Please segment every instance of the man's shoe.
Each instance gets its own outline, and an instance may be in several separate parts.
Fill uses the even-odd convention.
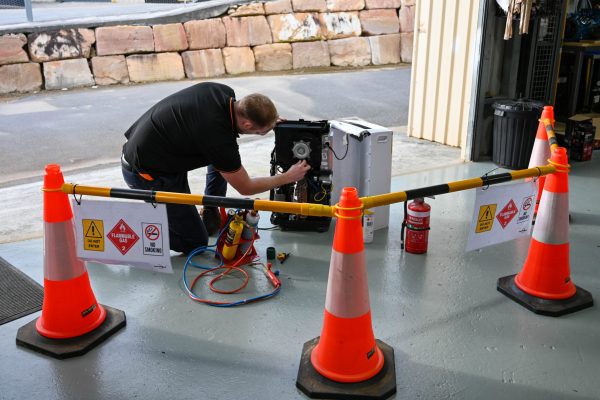
[[[221,216],[218,208],[214,207],[204,207],[202,211],[202,215],[201,216],[208,234],[209,236],[213,236],[217,234],[221,227]]]

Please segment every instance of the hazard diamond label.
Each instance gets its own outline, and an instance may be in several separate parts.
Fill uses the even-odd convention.
[[[108,239],[115,245],[120,252],[124,255],[130,250],[139,239],[139,236],[121,219],[111,230],[107,235]]]
[[[513,200],[511,199],[501,211],[497,214],[496,218],[501,225],[503,229],[509,224],[518,212],[518,209]]]

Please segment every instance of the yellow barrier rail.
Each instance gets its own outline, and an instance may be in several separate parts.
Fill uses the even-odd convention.
[[[86,195],[104,197],[111,197],[138,200],[155,203],[167,203],[210,206],[230,208],[249,209],[260,211],[266,211],[323,217],[334,217],[336,206],[332,206],[310,203],[297,203],[255,199],[245,199],[191,194],[133,189],[87,186],[69,183],[64,183],[61,189],[64,193],[75,195]],[[521,179],[537,177],[553,173],[558,169],[553,165],[548,165],[458,181],[415,189],[372,196],[362,197],[363,209],[368,209],[403,202],[417,198],[444,194]]]

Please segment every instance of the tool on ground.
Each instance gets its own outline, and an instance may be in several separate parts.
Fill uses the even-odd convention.
[[[278,270],[274,272],[272,270],[272,264],[268,261],[264,270],[265,274],[270,281],[274,288],[278,289],[281,285],[281,282],[278,277]]]
[[[290,254],[291,253],[281,252],[277,254],[277,258],[280,262],[282,264],[289,258]]]

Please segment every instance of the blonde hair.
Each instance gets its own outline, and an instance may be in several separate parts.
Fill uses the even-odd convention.
[[[254,93],[246,96],[237,102],[237,108],[242,116],[248,119],[260,127],[268,127],[274,125],[278,118],[278,113],[274,104],[269,98],[261,94]]]

